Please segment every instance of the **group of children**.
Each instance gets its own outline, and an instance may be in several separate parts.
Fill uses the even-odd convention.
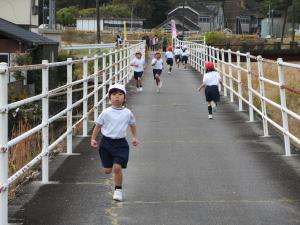
[[[169,45],[165,54],[166,59],[166,63],[168,67],[168,74],[171,74],[173,65],[174,63],[174,58],[178,68],[181,61],[185,69],[188,61],[189,53],[187,46],[183,45],[182,50],[178,44],[175,49],[173,53],[173,48]],[[135,54],[135,58],[131,61],[130,66],[134,67],[134,78],[136,81],[136,88],[137,92],[139,92],[143,91],[142,82],[142,76],[144,71],[146,67],[145,59],[142,58],[142,54],[139,50]],[[156,89],[157,92],[160,92],[160,88],[162,87],[162,83],[161,76],[163,68],[163,60],[159,51],[158,51],[154,53],[154,57],[151,62],[151,64],[153,67],[153,73],[154,79],[156,83],[157,88]]]
[[[109,174],[114,173],[114,181],[115,185],[113,199],[117,201],[123,201],[123,191],[122,187],[123,179],[123,175],[122,170],[126,168],[127,166],[129,155],[129,146],[126,137],[126,131],[129,125],[132,136],[132,145],[136,147],[139,143],[137,136],[136,121],[134,115],[129,109],[125,107],[126,97],[126,90],[124,85],[116,83],[116,84],[110,86],[108,92],[111,106],[104,110],[101,113],[95,122],[95,126],[91,137],[90,146],[96,149],[98,146],[96,139],[98,134],[101,132],[102,136],[99,146],[99,152],[102,164],[104,168],[104,173]],[[223,85],[221,81],[220,74],[216,71],[212,62],[207,62],[205,65],[206,74],[205,72],[202,83],[198,90],[200,91],[205,86],[205,94],[208,105],[209,119],[212,119],[213,108],[219,100],[220,96],[218,86],[219,84]],[[136,57],[130,64],[135,68],[134,77],[137,82],[137,88],[142,91],[142,84],[141,79],[145,66],[145,61],[140,57],[142,56],[141,52],[137,52]],[[151,63],[153,67],[153,74],[159,91],[162,85],[162,82],[160,78],[163,66],[163,61],[159,52],[156,52]],[[168,49],[169,54],[166,54],[167,64],[170,65],[169,72],[172,70],[173,58],[171,49]],[[175,52],[175,59],[177,64],[178,56],[176,60],[176,50]]]

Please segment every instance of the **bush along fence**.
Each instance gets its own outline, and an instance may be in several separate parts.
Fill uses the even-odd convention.
[[[0,122],[1,126],[0,133],[0,225],[8,225],[8,190],[9,186],[36,164],[41,161],[42,163],[42,182],[45,183],[49,182],[49,153],[54,150],[57,145],[66,139],[67,147],[67,154],[72,154],[72,132],[78,125],[82,125],[82,132],[83,136],[87,136],[88,132],[88,118],[92,114],[95,121],[100,111],[106,108],[108,98],[107,87],[113,83],[120,83],[126,85],[133,78],[133,73],[129,65],[137,49],[145,54],[145,42],[140,42],[132,45],[125,44],[120,48],[89,58],[85,57],[79,60],[73,60],[69,57],[67,61],[50,63],[46,60],[42,60],[42,64],[12,67],[8,67],[7,63],[0,63],[0,87],[1,91],[0,100]],[[28,71],[30,70],[37,70],[42,71],[42,93],[19,101],[8,104],[8,77],[10,72],[23,71]],[[8,135],[8,115],[9,111],[37,101],[42,101],[42,122],[36,126],[22,134],[9,140]],[[42,150],[37,156],[15,173],[9,177],[8,165],[9,163],[9,149],[34,134],[41,132]],[[67,84],[49,90],[49,69],[57,67],[67,67]],[[51,143],[49,143],[49,125],[55,121],[66,116],[67,118],[67,126],[64,133]],[[49,115],[49,98],[58,95],[67,95],[67,107],[54,115]],[[72,101],[73,91],[73,87],[77,87],[81,84],[83,97],[75,102]],[[73,124],[73,109],[79,106],[82,106],[82,117]],[[81,79],[73,80],[74,73],[73,69],[75,65],[81,65],[83,75]],[[93,73],[89,75],[89,65],[93,64]],[[92,89],[88,86],[88,81],[93,81],[94,85]],[[93,102],[92,107],[88,103],[91,98]]]
[[[249,112],[249,121],[254,122],[255,118],[254,111],[261,117],[263,126],[263,137],[269,137],[269,124],[283,134],[285,154],[287,156],[291,156],[291,141],[296,145],[300,146],[300,132],[299,128],[300,124],[300,93],[299,86],[300,80],[299,73],[300,65],[288,62],[284,62],[282,58],[278,58],[276,61],[265,59],[260,56],[254,56],[249,53],[242,53],[238,51],[225,50],[206,45],[188,41],[183,41],[175,40],[174,45],[186,45],[190,53],[189,62],[196,70],[204,74],[204,66],[205,62],[210,61],[214,62],[217,71],[220,72],[224,86],[222,91],[224,96],[230,98],[231,103],[236,99],[238,103],[238,110],[243,111],[246,104]],[[270,67],[274,68],[271,75],[266,72]],[[278,118],[274,118],[273,111],[278,111]],[[279,93],[274,97],[270,97],[272,92]],[[236,59],[236,62],[231,61],[234,55]]]

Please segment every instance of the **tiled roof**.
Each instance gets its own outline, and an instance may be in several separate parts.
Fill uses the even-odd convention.
[[[0,18],[0,32],[2,36],[5,36],[15,40],[28,43],[34,45],[58,45],[59,43],[40,35],[27,30],[15,24]]]

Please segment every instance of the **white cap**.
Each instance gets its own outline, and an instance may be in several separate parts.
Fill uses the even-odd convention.
[[[187,49],[187,46],[185,45],[183,45],[183,49]]]
[[[109,93],[113,90],[116,89],[122,91],[126,96],[126,91],[125,86],[118,83],[116,83],[112,85],[109,87],[108,93]]]

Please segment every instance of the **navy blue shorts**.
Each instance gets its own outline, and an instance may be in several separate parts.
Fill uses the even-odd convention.
[[[187,64],[188,58],[188,56],[182,56],[182,63],[183,61],[186,65]]]
[[[153,75],[155,80],[155,76],[156,74],[160,76],[162,72],[162,70],[160,69],[153,69]]]
[[[112,168],[114,164],[118,164],[122,166],[122,168],[126,168],[127,166],[128,161],[129,157],[129,146],[127,141],[125,138],[119,139],[112,139],[108,137],[103,136],[101,142],[100,141],[99,152],[101,161],[104,168]]]
[[[176,61],[180,62],[181,60],[181,56],[179,55],[175,55],[175,61],[178,62]]]
[[[134,71],[134,79],[138,80],[138,78],[141,78],[143,74],[143,71],[140,72]]]
[[[166,63],[169,65],[173,66],[173,58],[167,58]]]
[[[219,89],[218,91],[218,87],[217,85],[213,85],[211,86],[206,86],[205,91],[206,101],[208,102],[212,101],[217,102],[219,102],[220,98]]]

